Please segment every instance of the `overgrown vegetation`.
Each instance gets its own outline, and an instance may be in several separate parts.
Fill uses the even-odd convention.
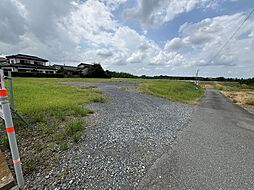
[[[73,143],[77,143],[81,140],[84,128],[86,124],[84,116],[94,112],[83,107],[84,103],[97,102],[103,102],[104,98],[103,94],[93,88],[89,88],[74,86],[70,86],[62,83],[62,82],[75,81],[81,79],[28,78],[13,78],[13,84],[15,100],[15,108],[20,113],[29,121],[33,127],[32,129],[26,126],[17,118],[15,118],[15,123],[17,135],[17,139],[20,147],[21,157],[25,173],[29,173],[37,169],[38,166],[49,167],[51,161],[58,157],[60,152],[68,149]],[[1,146],[4,150],[8,148],[8,141],[6,137],[6,133],[0,133]],[[96,79],[89,79],[89,81],[96,81]]]
[[[197,103],[204,93],[204,90],[200,87],[196,86],[194,83],[182,81],[166,80],[142,80],[139,85],[139,89],[143,92],[162,97],[172,100],[187,103]]]
[[[211,81],[209,82],[201,82],[201,86],[202,86],[205,88],[214,88],[220,91],[225,95],[231,99],[233,103],[236,103],[245,106],[245,105],[249,105],[253,106],[254,104],[254,86],[243,84],[245,83],[235,82],[223,82]]]

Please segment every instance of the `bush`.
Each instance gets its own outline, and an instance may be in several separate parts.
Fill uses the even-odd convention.
[[[63,78],[64,76],[64,74],[60,73],[52,74],[54,73],[44,73],[28,72],[12,72],[12,76],[15,77],[33,77],[48,78]]]

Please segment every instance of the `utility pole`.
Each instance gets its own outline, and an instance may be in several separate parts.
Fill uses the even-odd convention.
[[[196,76],[196,83],[195,81],[196,85],[199,85],[198,76],[199,72],[199,69],[197,69]]]

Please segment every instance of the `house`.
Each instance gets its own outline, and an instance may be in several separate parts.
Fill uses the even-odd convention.
[[[52,66],[56,69],[57,69],[58,74],[59,73],[62,73],[66,76],[78,76],[76,77],[80,76],[81,69],[77,67],[73,66],[59,65],[56,64]]]
[[[86,75],[90,72],[89,71],[93,66],[93,65],[85,63],[80,63],[77,67],[80,69],[81,73],[81,75],[85,76]]]
[[[73,66],[57,65],[52,65],[57,69],[57,73],[61,73],[65,75],[65,77],[99,77],[97,78],[103,77],[107,77],[103,69],[100,64],[94,64],[80,63],[77,67]]]
[[[28,77],[26,76],[35,77],[96,77],[100,78],[103,77],[107,77],[107,76],[104,71],[100,64],[93,64],[81,63],[77,66],[73,66],[59,65],[56,64],[52,66],[47,66],[48,60],[36,56],[21,54],[17,54],[15,55],[10,55],[5,58],[0,57],[0,69],[2,69],[6,72],[7,71],[11,71],[13,72],[13,76],[21,76]]]
[[[55,67],[49,66],[46,65],[48,61],[48,60],[35,56],[28,55],[22,54],[18,54],[14,55],[6,56],[7,60],[7,62],[0,64],[0,68],[6,71],[9,70],[13,72],[20,72],[24,73],[24,72],[43,73],[51,73],[55,74],[57,70]]]
[[[0,65],[2,63],[6,63],[7,61],[8,60],[4,57],[0,57]]]

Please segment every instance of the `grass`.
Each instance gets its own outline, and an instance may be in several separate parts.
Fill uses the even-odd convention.
[[[72,121],[68,123],[67,124],[65,127],[66,133],[70,135],[73,135],[77,132],[82,130],[83,126],[83,125],[82,121]]]
[[[33,122],[43,122],[53,116],[54,117],[61,120],[67,115],[70,114],[70,115],[77,114],[82,116],[86,115],[92,111],[86,110],[82,108],[83,103],[96,102],[103,102],[104,98],[102,94],[94,89],[90,88],[85,88],[73,86],[68,86],[58,82],[65,81],[71,81],[73,80],[61,79],[29,78],[13,78],[13,84],[15,100],[15,108],[23,114],[27,115],[31,118]]]
[[[15,120],[15,124],[17,135],[18,144],[20,151],[22,161],[24,165],[24,169],[25,173],[33,172],[40,165],[35,163],[42,163],[45,167],[61,151],[67,150],[73,142],[76,143],[80,141],[82,132],[86,124],[83,117],[94,112],[83,107],[85,103],[98,102],[104,102],[105,98],[102,93],[93,88],[87,88],[83,87],[66,85],[62,82],[86,81],[89,82],[95,82],[102,81],[99,79],[63,79],[41,78],[13,78],[13,85],[15,101],[15,109],[26,118],[33,127],[33,129],[26,127],[17,117]],[[0,133],[0,147],[8,147],[8,140],[4,133]]]
[[[165,98],[175,101],[186,103],[196,104],[204,94],[204,90],[200,87],[198,87],[194,84],[190,82],[181,81],[169,80],[142,80],[139,84],[139,88],[141,92],[149,93],[149,94],[162,97]]]
[[[73,141],[76,143],[80,141],[81,137],[81,135],[80,134],[77,134],[73,135]]]

